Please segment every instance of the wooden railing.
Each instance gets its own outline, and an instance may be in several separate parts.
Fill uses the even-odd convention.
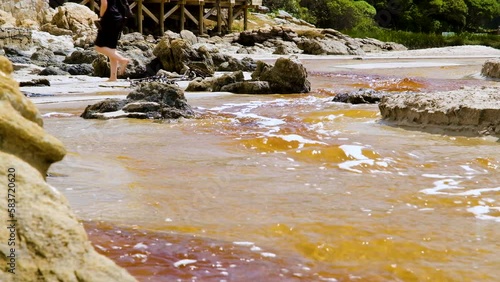
[[[198,28],[199,35],[206,32],[204,24],[204,19],[214,18],[217,24],[217,32],[222,33],[224,26],[228,32],[232,30],[234,20],[243,15],[243,28],[246,30],[248,26],[248,9],[262,5],[262,0],[136,0],[130,5],[134,12],[139,30],[143,34],[143,26],[144,16],[151,18],[160,28],[162,35],[165,29],[165,20],[172,19],[178,22],[179,30],[185,29],[185,25],[188,20],[194,23]],[[99,11],[98,3],[94,0],[84,0],[79,3],[87,6],[94,11]],[[227,10],[226,14],[222,10]]]

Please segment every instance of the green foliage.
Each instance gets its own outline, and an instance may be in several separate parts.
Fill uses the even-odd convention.
[[[354,30],[346,31],[347,34],[353,37],[362,38],[368,37],[378,39],[387,42],[394,42],[402,44],[411,49],[429,48],[450,46],[469,45],[479,45],[490,46],[494,48],[500,49],[500,35],[486,34],[478,34],[465,32],[450,36],[443,36],[439,34],[431,33],[422,33],[416,32],[398,31],[387,29],[374,27],[368,31],[366,30]]]
[[[300,0],[301,6],[305,6],[316,19],[316,24],[320,27],[329,27],[339,29],[350,29],[360,25],[367,25],[374,24],[373,19],[376,13],[376,9],[365,1],[341,0]]]
[[[366,0],[377,9],[376,19],[380,26],[402,30],[421,32],[434,32],[451,31],[460,32],[464,30],[475,31],[479,30],[491,22],[496,17],[500,17],[500,2],[497,0],[432,0],[428,1],[416,0]]]
[[[273,11],[284,10],[288,12],[294,16],[314,24],[316,21],[315,17],[310,13],[307,8],[300,5],[300,0],[264,0],[263,5],[267,7]]]
[[[348,30],[352,34],[362,34],[368,36],[373,32],[374,37],[386,41],[394,41],[415,48],[433,47],[476,43],[496,47],[500,44],[498,36],[477,36],[472,33],[465,33],[465,31],[473,32],[484,31],[486,27],[497,28],[496,24],[500,23],[500,0],[494,0],[354,0],[264,0],[263,4],[275,11],[282,9],[321,28],[333,28],[341,30]],[[453,31],[461,36],[443,38],[439,34],[444,31]],[[398,31],[386,30],[390,29]]]
[[[468,7],[468,12],[466,20],[466,28],[469,30],[477,30],[481,27],[485,26],[495,17],[500,17],[500,2],[497,0],[464,0]]]

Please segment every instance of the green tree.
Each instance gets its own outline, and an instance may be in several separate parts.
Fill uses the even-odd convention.
[[[500,17],[500,2],[497,0],[464,0],[468,7],[468,14],[466,18],[466,28],[471,31],[476,31],[485,26],[493,19],[496,17]]]
[[[373,25],[373,17],[375,16],[376,12],[375,8],[365,1],[341,0],[304,0],[299,2],[308,9],[317,20],[316,24],[320,27],[329,27],[343,30],[358,27],[365,25]]]

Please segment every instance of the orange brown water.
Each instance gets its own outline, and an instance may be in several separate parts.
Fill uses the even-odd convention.
[[[432,134],[392,127],[381,122],[376,105],[350,105],[329,102],[336,92],[359,88],[354,83],[372,84],[365,71],[348,76],[317,74],[311,76],[314,90],[311,94],[258,96],[234,95],[188,99],[198,112],[198,119],[169,122],[156,122],[140,120],[84,120],[75,116],[47,118],[45,122],[47,130],[62,140],[70,151],[64,161],[53,166],[48,181],[64,192],[79,217],[86,221],[86,227],[97,249],[125,267],[141,281],[471,281],[497,281],[499,276],[500,198],[500,155],[497,141],[491,138],[472,138]],[[487,85],[493,82],[444,77],[436,84],[434,78],[383,76],[374,71],[378,81],[403,81],[434,92],[433,84],[457,88],[465,84]],[[58,105],[58,111],[72,113],[82,111],[82,105],[67,105],[65,109]],[[184,259],[196,260],[184,266],[173,266]],[[41,108],[46,112],[51,110],[49,105]]]

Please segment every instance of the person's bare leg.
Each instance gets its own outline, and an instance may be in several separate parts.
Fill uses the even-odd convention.
[[[115,50],[113,51],[114,55],[117,60],[118,64],[118,69],[119,67],[118,73],[119,75],[123,75],[125,72],[127,66],[129,62],[129,59],[126,58],[119,53]]]
[[[119,65],[120,67],[120,75],[124,73],[127,65],[129,61],[128,59],[120,55],[116,50],[117,49],[112,49],[108,47],[102,47],[96,46],[96,51],[102,54],[107,56],[110,60],[110,68],[111,70],[110,81],[114,81],[117,80],[118,68]]]
[[[117,80],[118,68],[118,62],[116,58],[114,57],[110,57],[110,77],[108,81],[115,81]]]

